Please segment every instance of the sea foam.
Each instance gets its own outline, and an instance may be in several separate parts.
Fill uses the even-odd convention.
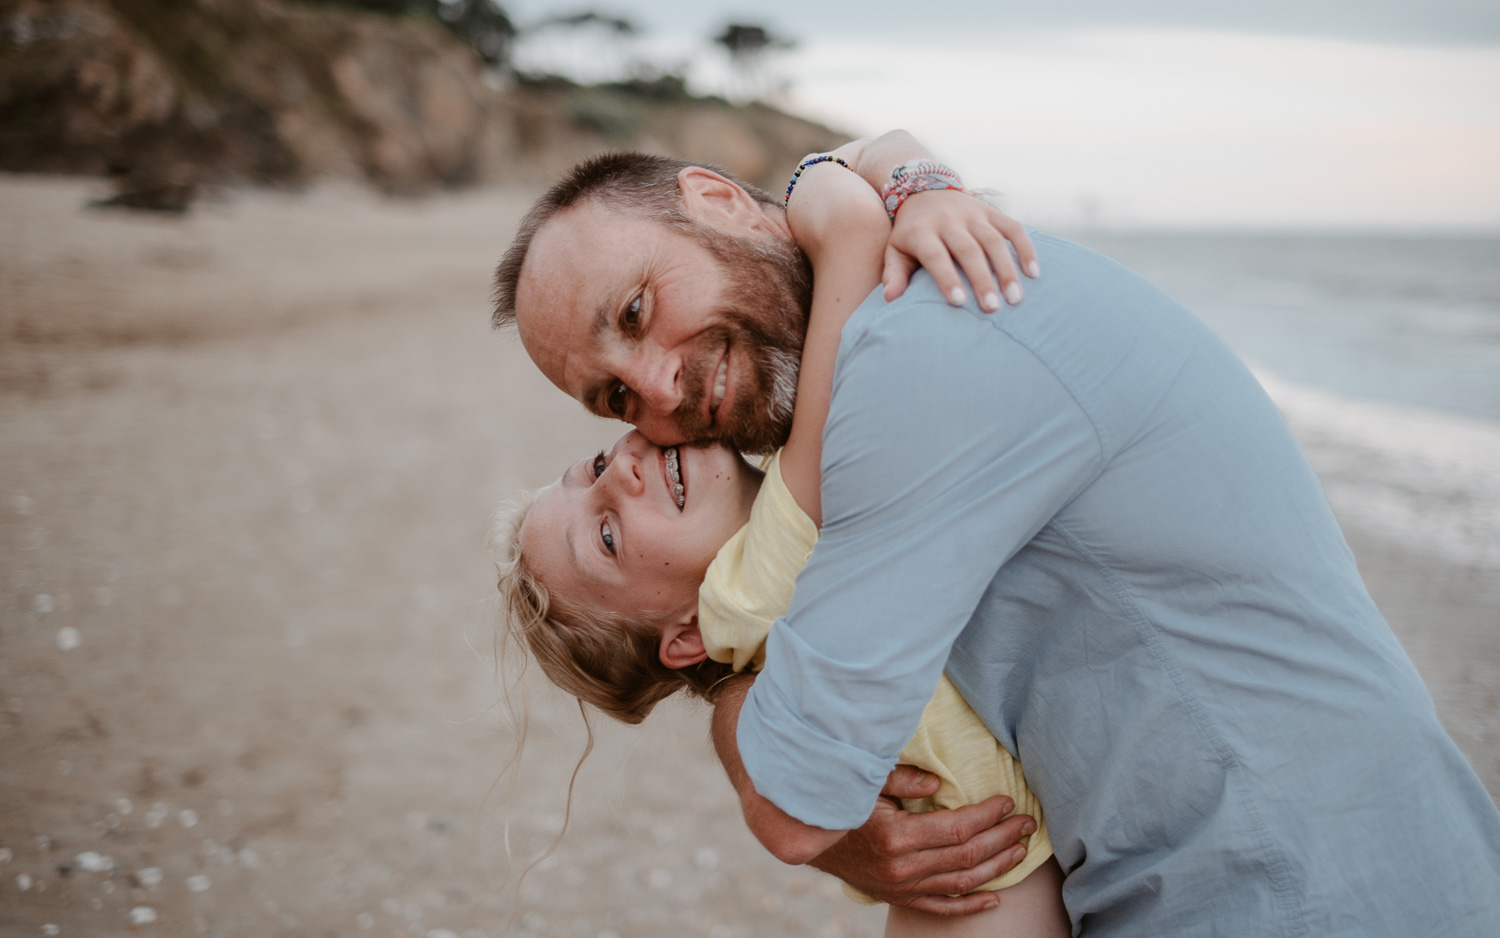
[[[1329,500],[1343,523],[1453,561],[1500,569],[1500,424],[1414,407],[1347,398],[1324,390],[1288,382],[1258,367],[1256,375],[1286,419],[1320,477]]]

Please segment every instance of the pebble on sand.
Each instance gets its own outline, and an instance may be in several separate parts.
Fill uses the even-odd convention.
[[[138,906],[131,909],[128,915],[128,919],[131,925],[145,925],[157,922],[157,914],[154,908],[146,906]]]
[[[77,629],[71,626],[67,626],[58,630],[56,637],[58,648],[63,651],[71,651],[81,645],[81,634]]]
[[[183,809],[178,816],[178,820],[182,827],[187,828],[191,828],[197,825],[198,821],[198,815],[193,809]]]
[[[0,848],[0,864],[6,864],[12,861],[14,856],[13,851],[9,848]]]
[[[148,827],[153,828],[157,828],[170,813],[170,807],[163,803],[158,802],[145,814],[145,819]]]
[[[60,934],[60,926],[52,923],[48,923],[41,926],[42,935],[48,938],[54,938]]]
[[[112,870],[114,866],[114,858],[91,851],[87,851],[75,855],[75,862],[80,870],[87,872],[106,872]]]
[[[140,870],[135,873],[135,878],[142,888],[151,888],[162,883],[164,876],[163,871],[157,867],[148,867]]]
[[[212,882],[208,875],[198,874],[189,877],[185,881],[188,889],[193,892],[198,893],[204,892],[211,888]]]
[[[33,886],[33,878],[28,874],[22,873],[17,876],[15,881],[17,888],[21,891],[27,891]]]

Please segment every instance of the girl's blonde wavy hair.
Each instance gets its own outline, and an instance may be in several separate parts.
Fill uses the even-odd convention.
[[[712,704],[726,679],[734,674],[731,665],[707,659],[695,666],[672,670],[659,660],[661,624],[645,616],[633,617],[551,595],[528,567],[521,546],[520,531],[535,499],[534,491],[501,505],[496,511],[489,540],[497,571],[497,584],[509,634],[523,646],[555,685],[584,702],[627,724],[640,724],[657,704],[681,689]]]

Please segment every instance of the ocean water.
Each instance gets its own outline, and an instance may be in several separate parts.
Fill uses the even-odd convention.
[[[1500,569],[1500,236],[1431,238],[1331,235],[1075,233],[1071,236],[1141,272],[1210,324],[1252,367],[1296,433],[1344,522],[1458,562]]]

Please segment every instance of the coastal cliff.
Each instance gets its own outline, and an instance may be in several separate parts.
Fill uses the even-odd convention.
[[[761,104],[739,105],[687,93],[680,77],[670,75],[608,85],[582,86],[560,79],[526,81],[486,65],[473,50],[429,17],[377,15],[336,5],[313,5],[283,0],[0,0],[0,170],[117,176],[123,192],[145,193],[170,207],[204,184],[296,186],[327,176],[362,180],[387,193],[411,195],[485,182],[540,185],[580,158],[610,148],[642,148],[721,165],[751,181],[775,188],[802,154],[835,146],[847,136]]]

